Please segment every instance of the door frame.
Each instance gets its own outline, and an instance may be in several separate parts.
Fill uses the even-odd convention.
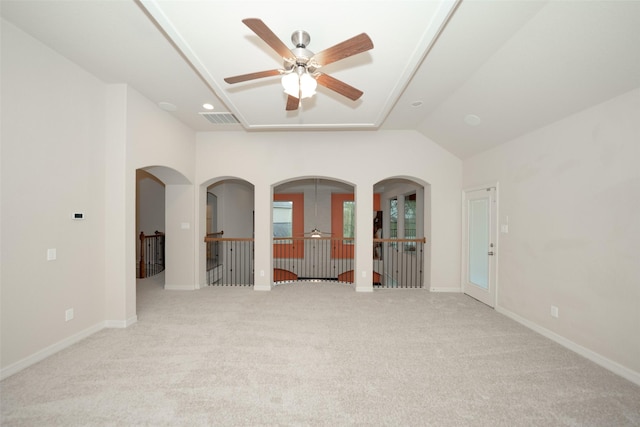
[[[495,222],[489,230],[494,234],[490,237],[494,244],[493,253],[493,271],[490,272],[489,277],[490,281],[489,286],[493,286],[494,291],[492,295],[492,300],[488,301],[480,301],[495,309],[497,306],[499,287],[498,269],[500,248],[499,241],[499,181],[487,183],[483,185],[474,186],[463,189],[461,196],[462,203],[462,211],[461,226],[462,236],[461,259],[461,292],[472,297],[473,296],[466,293],[466,288],[468,280],[468,244],[469,240],[468,231],[468,214],[467,193],[469,193],[490,188],[494,188],[495,208]],[[493,284],[490,280],[493,279]]]

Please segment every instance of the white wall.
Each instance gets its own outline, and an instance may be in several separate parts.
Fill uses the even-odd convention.
[[[127,202],[125,211],[126,225],[123,231],[127,238],[125,245],[127,252],[125,256],[126,273],[122,280],[126,282],[126,295],[127,319],[135,315],[135,276],[129,272],[135,271],[135,257],[127,254],[135,252],[136,237],[134,220],[135,190],[135,170],[143,168],[165,184],[165,287],[175,289],[194,289],[196,285],[195,272],[196,262],[194,250],[197,229],[195,215],[195,191],[193,186],[195,147],[195,133],[135,90],[128,88],[125,107],[127,128],[126,137],[126,145],[127,149],[125,198]]]
[[[194,173],[195,133],[134,90],[122,84],[107,85],[4,20],[2,24],[2,315],[2,377],[9,375],[106,326],[124,327],[135,321],[135,246],[137,240],[135,210],[136,169],[145,167],[165,183],[189,188],[179,194],[180,202],[164,208],[175,218],[167,232],[179,237],[183,248],[177,248],[171,260],[179,265],[177,282],[194,287],[195,258],[193,249],[196,227],[182,229],[182,222],[194,222],[195,194],[191,181]],[[46,253],[49,248],[57,248],[57,260],[47,262]],[[85,221],[72,221],[72,212],[85,212]],[[74,308],[74,320],[65,321],[65,310]]]
[[[223,238],[249,238],[253,237],[253,222],[254,196],[253,188],[249,183],[232,180],[226,180],[209,187],[207,191],[217,197],[217,209],[216,213],[218,229],[215,231],[224,231]],[[204,235],[197,237],[201,240]]]
[[[137,180],[136,215],[137,221],[136,234],[143,232],[147,235],[152,235],[156,231],[164,232],[165,228],[165,185],[158,179],[154,176],[142,170],[137,170]]]
[[[2,132],[2,200],[1,343],[2,377],[49,354],[45,350],[64,341],[71,342],[102,327],[105,316],[105,143],[105,85],[94,77],[3,20],[1,24]],[[71,219],[72,212],[85,212],[86,219],[78,222]],[[47,261],[48,248],[56,248],[56,261]],[[65,321],[65,310],[74,308],[74,320]]]
[[[184,290],[191,290],[196,289],[194,265],[195,267],[195,248],[194,243],[195,239],[194,212],[194,188],[192,184],[186,185],[166,185],[166,201],[165,206],[167,229],[165,236],[165,289]]]
[[[232,181],[227,181],[215,187],[213,193],[218,195],[218,209],[220,213],[218,220],[218,228],[224,232],[223,238],[249,238],[253,237],[253,209],[254,199],[253,188],[247,183],[243,183]]]
[[[315,186],[310,188],[308,187],[303,189],[304,199],[304,232],[309,233],[314,227],[325,233],[332,233],[332,227],[331,221],[332,217],[332,193],[330,189],[318,187],[317,192]]]
[[[138,241],[136,230],[136,170],[143,168],[167,185],[175,185],[174,189],[180,189],[165,200],[165,232],[166,236],[165,255],[165,279],[171,281],[173,286],[180,289],[195,289],[194,267],[196,260],[192,249],[195,236],[194,216],[195,194],[191,182],[193,174],[195,133],[133,89],[124,85],[109,85],[107,98],[106,191],[107,203],[106,223],[107,231],[106,243],[107,319],[109,326],[126,327],[136,321],[136,245]],[[188,242],[188,249],[167,244],[173,238],[183,243]],[[171,200],[181,200],[180,204],[172,203]],[[172,265],[179,266],[173,270]]]
[[[272,132],[266,133],[220,132],[198,133],[197,138],[196,171],[195,182],[199,185],[217,177],[238,177],[255,185],[256,239],[256,272],[271,270],[271,215],[272,185],[300,177],[328,177],[355,184],[356,206],[370,207],[356,212],[357,229],[366,231],[359,236],[367,243],[356,247],[356,278],[364,287],[371,286],[372,257],[371,232],[371,210],[374,184],[391,177],[415,178],[431,184],[432,233],[428,237],[432,252],[431,287],[439,289],[460,290],[460,275],[461,161],[418,133],[410,131],[379,131],[375,132]],[[256,288],[269,287],[270,273],[261,278],[257,273]],[[200,259],[204,256],[204,245],[200,245]],[[315,158],[327,160],[320,162],[308,161]],[[225,162],[215,162],[219,158],[224,158]],[[200,197],[204,201],[204,188]],[[369,275],[362,278],[362,271]],[[397,153],[397,159],[393,159],[393,153]]]
[[[504,311],[586,349],[586,354],[594,352],[611,362],[623,367],[617,371],[640,382],[640,166],[640,88],[512,141],[491,151],[464,161],[464,186],[469,187],[491,181],[499,181],[499,223],[509,225],[509,233],[500,235],[498,250],[499,258],[498,306]],[[559,307],[559,319],[550,317],[550,305]]]

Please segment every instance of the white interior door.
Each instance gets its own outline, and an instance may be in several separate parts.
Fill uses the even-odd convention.
[[[496,280],[497,228],[496,224],[497,212],[496,190],[494,186],[478,190],[465,191],[464,234],[464,248],[465,252],[463,274],[464,279],[463,288],[464,293],[494,308],[496,301]]]

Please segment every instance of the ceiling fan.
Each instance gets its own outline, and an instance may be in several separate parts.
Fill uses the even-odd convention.
[[[288,96],[286,106],[287,111],[297,110],[302,98],[312,97],[318,84],[336,92],[354,101],[362,96],[363,92],[318,70],[322,67],[345,58],[364,52],[373,48],[373,43],[367,34],[363,33],[335,45],[316,54],[306,48],[310,41],[310,37],[307,32],[300,30],[294,32],[290,38],[296,48],[290,49],[258,18],[248,18],[241,21],[248,27],[283,58],[284,62],[283,69],[276,69],[257,72],[225,78],[226,83],[232,84],[267,77],[282,75],[282,83]]]

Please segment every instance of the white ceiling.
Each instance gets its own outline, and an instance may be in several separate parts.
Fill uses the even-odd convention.
[[[640,86],[640,1],[514,1],[462,0],[437,39],[432,43],[455,1],[352,0],[244,1],[239,0],[179,1],[147,0],[36,1],[0,0],[1,16],[108,83],[127,83],[154,102],[169,102],[178,108],[172,114],[196,131],[296,129],[416,129],[460,158],[465,158]],[[356,103],[321,87],[314,99],[304,100],[299,111],[285,112],[285,97],[277,76],[229,86],[222,78],[281,67],[281,59],[240,21],[249,17],[261,18],[287,46],[292,32],[301,28],[311,34],[310,50],[317,52],[365,31],[373,39],[374,49],[324,67],[323,71],[365,92]],[[232,112],[242,121],[242,125],[213,125],[199,114],[205,101],[214,105],[214,112]],[[467,115],[477,115],[480,123],[472,127],[464,122]]]
[[[371,2],[318,0],[267,2],[188,2],[141,0],[142,4],[150,13],[223,101],[248,129],[321,128],[347,128],[379,127],[413,74],[455,4],[453,0],[423,1],[375,1]],[[297,111],[285,111],[286,97],[278,76],[230,86],[222,80],[226,77],[283,67],[283,59],[240,21],[248,17],[261,19],[290,49],[295,47],[289,39],[295,30],[304,30],[311,35],[310,51],[318,52],[366,31],[373,42],[374,49],[325,66],[320,70],[364,91],[365,95],[355,102],[319,86],[317,96],[303,102]]]

